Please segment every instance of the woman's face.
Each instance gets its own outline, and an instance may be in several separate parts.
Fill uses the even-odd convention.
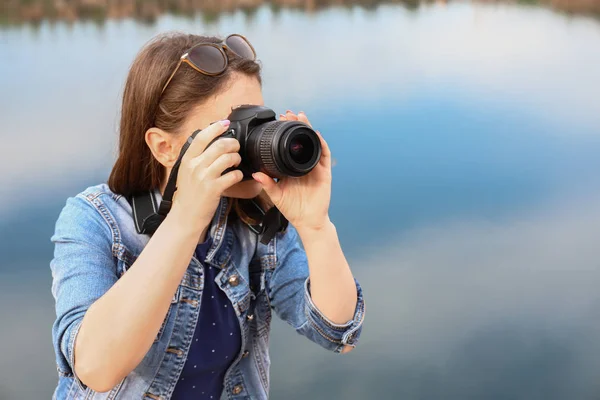
[[[241,105],[264,105],[261,88],[260,84],[256,78],[247,76],[242,74],[235,74],[225,88],[225,89],[197,108],[190,114],[184,123],[181,133],[181,146],[194,131],[202,127],[205,127],[214,122],[219,120],[226,119],[234,107]],[[249,180],[238,183],[224,192],[224,196],[236,198],[255,198],[261,191],[261,187],[259,183],[253,180]]]

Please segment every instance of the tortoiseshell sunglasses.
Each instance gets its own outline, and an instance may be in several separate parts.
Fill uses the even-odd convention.
[[[245,37],[239,34],[231,34],[224,39],[221,43],[201,43],[194,46],[181,56],[180,61],[162,89],[161,94],[163,93],[180,67],[182,63],[186,63],[199,72],[206,75],[213,76],[218,75],[225,71],[228,65],[228,58],[224,50],[227,49],[243,59],[256,60],[256,54],[253,47]]]

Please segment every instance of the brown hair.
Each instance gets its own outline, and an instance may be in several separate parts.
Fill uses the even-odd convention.
[[[223,89],[235,72],[255,77],[261,82],[260,66],[257,62],[241,58],[226,50],[229,63],[225,72],[217,76],[208,76],[198,72],[186,65],[181,66],[161,96],[161,91],[183,54],[193,46],[200,43],[222,43],[222,38],[179,33],[159,34],[143,47],[132,64],[124,87],[120,124],[118,156],[110,175],[108,185],[113,192],[127,196],[159,187],[166,176],[165,168],[155,159],[145,141],[145,132],[153,126],[168,132],[177,133],[191,111],[219,91]]]

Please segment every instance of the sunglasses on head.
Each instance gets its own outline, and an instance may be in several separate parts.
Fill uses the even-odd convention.
[[[199,72],[206,75],[213,76],[218,75],[224,72],[228,65],[228,58],[224,48],[244,59],[252,60],[256,60],[256,54],[254,48],[244,36],[237,34],[228,35],[221,43],[201,43],[194,46],[181,56],[180,61],[162,89],[161,94],[163,93],[180,67],[182,63],[186,63]]]

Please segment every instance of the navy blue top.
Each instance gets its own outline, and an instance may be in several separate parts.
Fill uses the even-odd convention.
[[[239,354],[241,346],[241,333],[239,323],[231,302],[226,295],[215,282],[215,278],[220,270],[211,266],[205,266],[202,262],[205,258],[210,244],[210,240],[197,246],[195,255],[203,266],[205,280],[198,321],[186,361],[179,380],[172,395],[171,400],[184,400],[219,399],[222,391],[225,374],[228,368]]]

